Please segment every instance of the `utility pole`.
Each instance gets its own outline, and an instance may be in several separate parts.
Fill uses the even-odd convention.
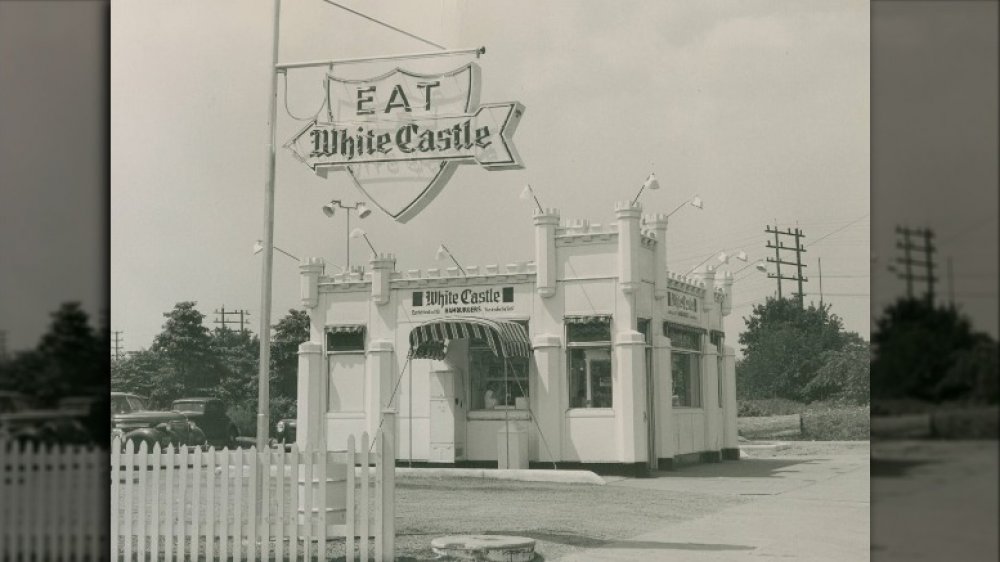
[[[892,264],[888,267],[889,271],[893,272],[906,281],[907,299],[914,299],[913,280],[927,281],[927,290],[926,297],[928,304],[933,305],[934,301],[934,284],[936,280],[933,273],[934,268],[933,257],[934,247],[932,241],[934,234],[930,229],[915,229],[897,226],[896,231],[901,238],[897,243],[897,248],[903,250],[903,258],[896,258],[895,263],[903,266],[902,271]],[[926,258],[922,261],[913,258],[913,252],[923,252]],[[923,245],[914,244],[913,239],[916,235],[922,237],[924,241]],[[921,276],[914,273],[914,267],[924,268],[925,275]]]
[[[781,280],[787,280],[796,281],[798,286],[797,298],[801,307],[803,307],[804,296],[803,283],[809,280],[802,274],[802,268],[807,267],[802,261],[801,254],[807,252],[800,242],[805,236],[801,229],[797,228],[795,230],[789,229],[782,231],[769,225],[765,227],[765,232],[774,234],[775,242],[767,241],[767,247],[775,249],[775,258],[768,257],[766,261],[776,264],[776,274],[768,274],[768,278],[774,278],[778,280],[778,299],[782,298]],[[796,267],[796,276],[786,276],[781,273],[781,264]],[[788,251],[794,251],[796,256],[794,262],[782,260],[781,250]],[[786,247],[780,239],[780,236],[794,237],[794,247]]]
[[[820,300],[820,307],[822,308],[824,303],[823,298],[822,272],[821,258],[817,258],[818,264],[819,282]]]
[[[114,356],[116,360],[120,359],[123,340],[122,335],[124,331],[118,330],[112,332],[114,339],[113,343],[114,347]]]
[[[221,324],[223,329],[226,329],[228,324],[239,324],[241,332],[245,331],[245,317],[249,316],[249,312],[245,310],[225,310],[224,305],[220,309],[213,311],[220,317],[212,323]],[[235,316],[239,315],[239,320],[228,320],[226,316]]]

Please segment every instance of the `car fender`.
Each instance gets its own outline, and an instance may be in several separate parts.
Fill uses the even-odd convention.
[[[128,432],[126,432],[123,438],[123,442],[134,441],[136,442],[136,448],[140,442],[146,442],[148,447],[152,447],[156,443],[163,444],[164,433],[155,428],[139,428]]]

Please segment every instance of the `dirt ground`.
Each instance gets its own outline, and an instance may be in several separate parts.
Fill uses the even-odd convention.
[[[870,441],[748,441],[740,443],[742,455],[746,458],[806,457],[814,457],[831,456],[841,454],[852,454],[870,451],[871,446]],[[760,445],[773,444],[781,444],[776,447],[760,447]]]
[[[454,534],[504,534],[536,538],[536,551],[549,561],[583,548],[589,548],[636,535],[671,523],[699,517],[745,501],[739,497],[723,498],[704,494],[630,489],[607,486],[498,481],[453,478],[397,480],[397,558],[403,560],[436,560],[429,543],[435,537]]]

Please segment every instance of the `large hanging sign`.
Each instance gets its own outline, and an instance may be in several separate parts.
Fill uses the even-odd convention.
[[[459,164],[478,164],[488,170],[519,169],[523,167],[511,139],[525,108],[518,102],[479,104],[480,70],[476,64],[470,63],[453,71],[434,75],[413,73],[399,68],[377,77],[361,80],[350,80],[327,75],[327,111],[324,121],[317,117],[284,145],[300,160],[322,177],[331,171],[347,171],[361,191],[376,205],[399,222],[405,222],[417,214],[440,192]]]

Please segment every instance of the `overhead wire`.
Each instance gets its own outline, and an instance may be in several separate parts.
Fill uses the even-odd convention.
[[[446,47],[432,41],[428,40],[409,32],[360,12],[347,7],[337,2],[330,0],[322,0],[325,2],[336,7],[372,22],[390,29],[407,36],[446,51]]]

